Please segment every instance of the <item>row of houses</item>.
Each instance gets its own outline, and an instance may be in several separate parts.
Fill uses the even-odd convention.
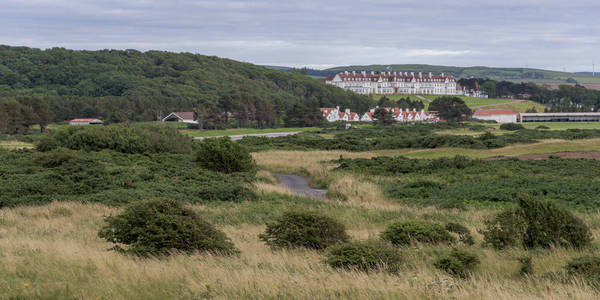
[[[358,72],[354,71],[350,72],[346,71],[331,75],[325,79],[325,83],[350,91],[360,94],[423,94],[446,95],[452,95],[456,94],[456,82],[453,76],[444,74],[436,75],[431,73],[427,74],[410,72],[368,72],[364,71]]]
[[[371,122],[377,120],[374,116],[375,110],[380,107],[372,108],[361,116],[357,113],[353,112],[349,109],[341,110],[338,106],[334,108],[321,108],[321,112],[323,113],[323,117],[329,122],[345,121],[348,122]],[[406,110],[396,107],[385,107],[384,109],[389,112],[396,121],[403,122],[439,122],[439,117],[437,113],[432,111],[426,111],[424,110],[418,111],[414,108],[412,111],[407,108]]]

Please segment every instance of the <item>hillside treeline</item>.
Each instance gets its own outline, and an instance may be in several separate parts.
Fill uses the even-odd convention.
[[[576,84],[575,86],[565,85],[560,85],[556,91],[534,83],[517,83],[505,81],[498,81],[487,79],[475,78],[469,79],[460,79],[458,83],[468,88],[473,89],[479,88],[487,94],[491,98],[500,98],[511,97],[530,100],[548,105],[548,111],[555,112],[597,111],[600,107],[600,91],[588,89],[583,86]]]
[[[97,117],[114,120],[150,121],[174,111],[194,111],[216,117],[206,121],[207,126],[225,126],[230,116],[235,116],[233,126],[256,127],[282,126],[286,119],[297,120],[299,116],[287,116],[287,114],[304,110],[297,108],[311,103],[312,108],[340,106],[350,108],[355,111],[366,111],[372,102],[367,97],[344,91],[298,73],[273,70],[254,65],[216,57],[187,53],[175,53],[159,51],[142,52],[134,50],[123,50],[77,51],[58,48],[43,50],[24,47],[0,46],[0,97],[39,96],[47,103],[53,115],[53,121],[58,122],[77,117]]]

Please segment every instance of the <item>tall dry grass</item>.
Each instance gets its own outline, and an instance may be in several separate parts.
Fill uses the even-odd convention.
[[[0,210],[0,299],[206,299],[254,299],[273,298],[296,299],[562,299],[598,299],[598,291],[580,282],[562,283],[535,276],[527,278],[518,277],[516,258],[524,254],[521,249],[501,252],[475,247],[476,251],[482,259],[482,265],[469,280],[456,280],[430,266],[437,253],[448,251],[448,246],[401,249],[406,264],[398,275],[333,270],[323,263],[323,253],[305,250],[270,250],[256,237],[265,227],[249,225],[221,227],[242,252],[239,256],[227,257],[177,254],[161,259],[140,259],[105,250],[111,246],[96,236],[106,214],[117,213],[118,209],[101,205],[70,203],[54,203],[39,207],[21,207]],[[532,252],[536,274],[559,270],[566,259],[582,254],[571,250],[558,249]],[[355,239],[375,238],[382,228],[370,228],[364,224],[349,232]]]

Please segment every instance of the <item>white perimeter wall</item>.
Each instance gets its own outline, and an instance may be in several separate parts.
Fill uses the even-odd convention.
[[[517,120],[517,115],[514,115],[503,114],[499,115],[483,116],[478,116],[474,115],[473,118],[483,120],[494,120],[499,123],[515,123]]]

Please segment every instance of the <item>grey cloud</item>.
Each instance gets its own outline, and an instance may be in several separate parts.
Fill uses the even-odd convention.
[[[599,62],[600,26],[596,20],[600,4],[592,1],[518,0],[492,1],[457,0],[421,1],[352,0],[256,1],[131,0],[127,1],[103,0],[7,0],[0,13],[0,43],[44,48],[58,46],[79,49],[126,48],[184,51],[221,56],[260,64],[303,65],[320,66],[381,63],[421,63],[455,65],[528,66],[576,71],[590,69],[592,61]]]

